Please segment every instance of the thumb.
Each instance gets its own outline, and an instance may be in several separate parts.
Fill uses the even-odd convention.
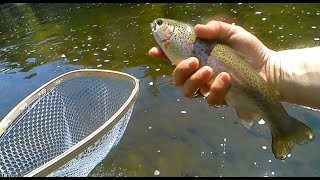
[[[221,21],[217,21],[213,20],[204,25],[199,24],[194,27],[195,32],[196,34],[199,38],[216,40],[227,44],[230,40],[231,36],[237,33],[239,27],[231,24],[225,23]]]

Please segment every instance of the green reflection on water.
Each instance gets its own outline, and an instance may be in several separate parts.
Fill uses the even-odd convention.
[[[288,3],[284,4],[212,3],[161,3],[151,4],[138,3],[118,4],[54,3],[42,4],[23,5],[8,9],[1,9],[0,18],[0,56],[1,78],[8,80],[6,86],[0,88],[3,92],[0,96],[0,117],[2,117],[28,93],[24,90],[25,86],[30,92],[40,86],[44,81],[37,80],[44,77],[48,79],[68,70],[69,66],[109,69],[121,71],[129,71],[141,79],[141,89],[131,120],[121,142],[91,174],[91,176],[153,176],[155,170],[160,170],[160,176],[255,176],[271,175],[273,171],[276,176],[318,176],[319,157],[313,149],[318,147],[317,139],[313,144],[294,149],[294,156],[283,163],[276,160],[271,156],[269,131],[267,127],[258,126],[252,131],[246,130],[238,121],[232,109],[227,108],[213,109],[206,106],[205,100],[191,100],[184,98],[179,90],[168,83],[174,66],[167,62],[156,61],[147,55],[148,49],[156,44],[151,34],[150,24],[155,18],[163,17],[176,19],[194,24],[207,22],[212,19],[225,21],[230,23],[234,22],[253,33],[271,49],[277,50],[301,47],[315,46],[319,42],[314,39],[319,37],[320,4]],[[289,113],[308,123],[318,127],[319,114],[299,108],[292,109],[293,105],[286,105]],[[63,61],[58,65],[67,68],[57,72],[46,66],[58,61]],[[19,84],[9,81],[13,78],[19,78]],[[187,114],[180,114],[181,110],[187,110]],[[34,69],[42,69],[41,74]],[[266,150],[261,149],[263,145],[267,146]],[[152,81],[153,85],[148,84]]]

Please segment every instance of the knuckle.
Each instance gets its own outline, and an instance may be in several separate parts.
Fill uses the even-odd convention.
[[[210,89],[210,93],[217,94],[215,95],[219,95],[223,94],[224,90],[224,88],[219,86],[211,86]]]
[[[184,82],[178,79],[179,80],[175,79],[174,82],[175,86],[179,87],[183,86]]]

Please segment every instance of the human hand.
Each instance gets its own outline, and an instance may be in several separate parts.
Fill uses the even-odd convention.
[[[265,80],[267,80],[265,68],[268,61],[271,50],[270,50],[257,38],[255,36],[239,26],[226,23],[219,21],[211,21],[204,25],[196,25],[194,28],[196,34],[199,38],[215,40],[219,43],[226,44],[238,52]],[[213,72],[212,68],[205,66],[201,67],[197,58],[192,57],[180,62],[176,67],[173,73],[173,78],[177,87],[182,87],[185,96],[192,98],[195,93],[199,90],[204,94],[208,94],[207,99],[209,105],[224,105],[224,97],[230,84],[230,76],[225,72],[218,74]],[[149,55],[155,58],[168,59],[159,47],[154,47],[149,50]]]

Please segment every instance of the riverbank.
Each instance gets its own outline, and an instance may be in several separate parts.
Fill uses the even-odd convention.
[[[0,10],[8,9],[14,7],[26,4],[28,3],[0,3]]]

